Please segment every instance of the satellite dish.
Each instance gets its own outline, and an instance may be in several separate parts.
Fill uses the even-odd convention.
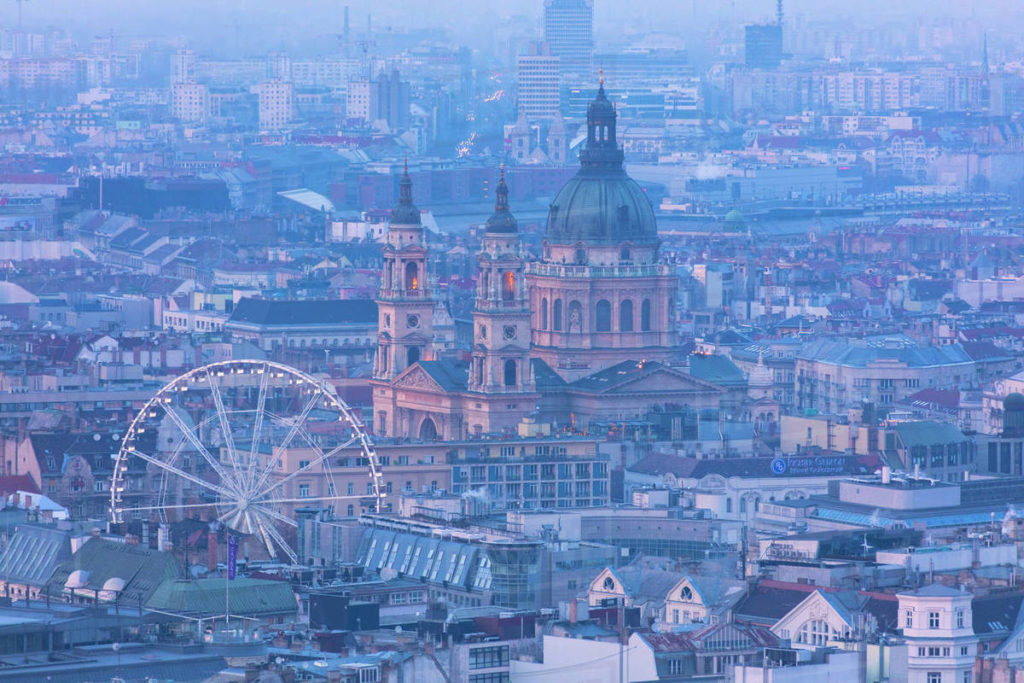
[[[396,625],[394,630],[396,634],[400,634],[404,631],[401,625]]]
[[[102,437],[99,433],[95,433],[93,436],[93,440],[98,442],[99,441],[103,438]]]
[[[393,568],[386,567],[380,570],[380,575],[383,581],[389,581],[397,577],[397,573]]]

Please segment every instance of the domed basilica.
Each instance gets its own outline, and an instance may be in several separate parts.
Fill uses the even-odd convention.
[[[427,254],[407,172],[403,174],[400,197],[383,250],[384,265],[378,305],[380,330],[373,377],[374,431],[381,436],[449,440],[509,431],[538,411],[542,421],[584,429],[591,425],[640,419],[654,406],[684,403],[695,408],[718,408],[724,389],[666,364],[679,353],[673,319],[677,281],[669,267],[659,262],[659,242],[654,212],[643,190],[624,172],[622,151],[616,143],[616,112],[602,85],[587,111],[587,133],[577,174],[562,187],[550,205],[540,260],[527,262],[524,257],[503,174],[497,186],[495,211],[485,226],[473,316],[473,347],[470,365],[434,357],[430,325],[434,301],[426,275]]]

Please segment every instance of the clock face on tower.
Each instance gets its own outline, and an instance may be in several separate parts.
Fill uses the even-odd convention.
[[[516,326],[508,325],[503,327],[503,335],[504,339],[509,340],[515,339],[517,334]]]
[[[406,319],[406,323],[407,327],[412,328],[418,328],[420,321],[419,316],[415,314],[409,314]]]

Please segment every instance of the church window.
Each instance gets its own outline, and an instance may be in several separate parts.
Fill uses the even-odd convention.
[[[542,330],[548,329],[548,302],[547,298],[542,298],[541,303],[541,317],[540,326]]]
[[[480,290],[480,294],[481,298],[489,298],[489,272],[485,271],[481,275],[480,281],[481,283]]]
[[[631,257],[631,251],[627,248],[623,248],[620,253],[620,259],[623,261],[629,261]]]
[[[797,642],[803,644],[819,646],[824,646],[830,635],[830,628],[826,620],[817,619],[806,622],[799,631],[797,638]]]
[[[632,301],[627,299],[620,303],[620,315],[619,328],[621,332],[633,332],[633,306]]]
[[[504,385],[508,387],[516,386],[517,380],[517,368],[516,361],[510,359],[505,361],[504,368]]]
[[[406,289],[410,291],[419,290],[420,286],[418,267],[417,262],[410,262],[406,265],[405,272],[405,281]]]
[[[563,328],[563,303],[561,299],[555,299],[553,305],[552,326],[555,331],[561,331]]]
[[[586,264],[586,251],[582,248],[577,248],[575,252],[576,265],[582,265]]]
[[[511,271],[507,271],[502,274],[502,300],[509,301],[513,300],[515,293],[515,274]]]
[[[596,331],[601,332],[606,332],[611,330],[611,306],[609,301],[602,299],[597,302],[596,307],[596,314],[595,319]]]
[[[420,347],[409,347],[408,351],[407,360],[407,365],[411,366],[412,365],[420,360]]]
[[[651,303],[649,299],[644,299],[641,305],[641,331],[650,331],[651,327]]]

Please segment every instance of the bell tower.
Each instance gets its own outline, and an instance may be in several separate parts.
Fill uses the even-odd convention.
[[[493,393],[514,393],[533,392],[534,386],[529,360],[530,340],[530,314],[524,276],[525,266],[521,251],[517,222],[509,210],[508,189],[502,169],[496,192],[495,212],[487,222],[483,245],[478,257],[479,265],[476,300],[473,314],[474,326],[473,356],[468,383],[469,391]]]
[[[425,244],[420,214],[412,200],[412,185],[406,164],[401,178],[399,203],[394,209],[382,253],[383,266],[379,294],[377,299],[379,331],[373,378],[385,382],[392,380],[407,368],[420,360],[431,360],[433,339],[432,322],[434,303],[427,272],[428,253]]]

